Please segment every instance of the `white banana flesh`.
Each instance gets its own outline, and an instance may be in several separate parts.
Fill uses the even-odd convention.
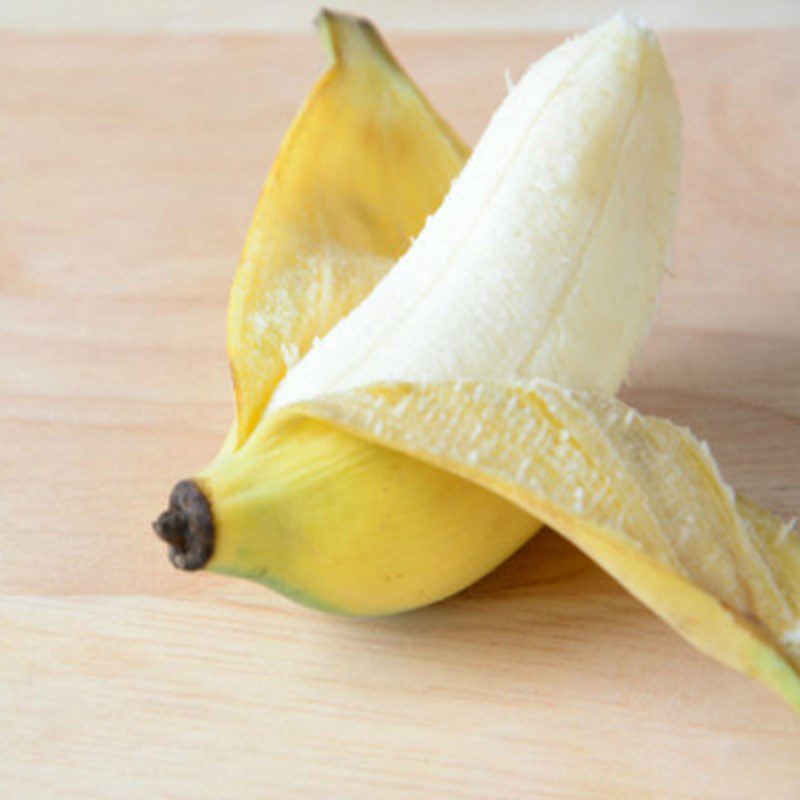
[[[382,381],[440,382],[449,380],[546,378],[603,395],[616,394],[638,345],[648,329],[668,257],[668,244],[675,216],[680,154],[680,118],[675,94],[657,43],[650,32],[620,16],[556,49],[532,67],[497,111],[471,158],[438,211],[429,220],[416,242],[363,302],[323,338],[287,375],[271,400],[271,410],[300,400]]]

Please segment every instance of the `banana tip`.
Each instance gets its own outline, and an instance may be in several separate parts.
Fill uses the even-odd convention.
[[[175,568],[191,571],[203,568],[211,557],[214,547],[214,528],[213,517],[208,500],[196,482],[191,480],[183,480],[176,484],[171,493],[168,507],[153,523],[152,528],[160,538],[169,544],[169,559]]]

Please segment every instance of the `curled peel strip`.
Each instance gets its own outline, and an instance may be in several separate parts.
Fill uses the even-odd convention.
[[[662,419],[642,415],[621,402],[570,390],[545,380],[523,385],[468,383],[432,386],[392,385],[369,387],[301,404],[277,414],[273,426],[298,416],[313,417],[463,477],[509,500],[566,537],[701,651],[765,683],[800,711],[800,639],[797,634],[800,615],[800,538],[777,517],[736,495],[723,480],[709,450],[688,431]]]

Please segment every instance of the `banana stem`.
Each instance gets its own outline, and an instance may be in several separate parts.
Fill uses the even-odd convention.
[[[213,553],[215,532],[212,512],[208,500],[196,482],[191,480],[184,480],[177,483],[171,492],[168,509],[163,512],[153,524],[153,529],[159,537],[170,545],[169,559],[176,568],[188,571],[198,570],[204,567]]]

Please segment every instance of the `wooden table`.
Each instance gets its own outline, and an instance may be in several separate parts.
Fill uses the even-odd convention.
[[[546,532],[490,577],[455,599],[400,618],[366,621],[333,618],[297,607],[259,587],[221,577],[175,573],[148,527],[175,479],[191,474],[213,454],[232,412],[223,338],[226,294],[252,206],[284,130],[323,61],[312,36],[3,36],[0,40],[0,533],[0,796],[5,798],[225,800],[243,798],[605,798],[792,799],[800,797],[800,720],[763,688],[701,656],[556,535]],[[800,293],[797,211],[799,33],[671,34],[663,36],[685,113],[685,178],[674,265],[657,324],[624,395],[639,407],[689,425],[710,442],[733,484],[787,517],[800,510]],[[515,75],[558,39],[551,35],[392,37],[398,53],[446,116],[473,142],[504,92],[503,69]]]

